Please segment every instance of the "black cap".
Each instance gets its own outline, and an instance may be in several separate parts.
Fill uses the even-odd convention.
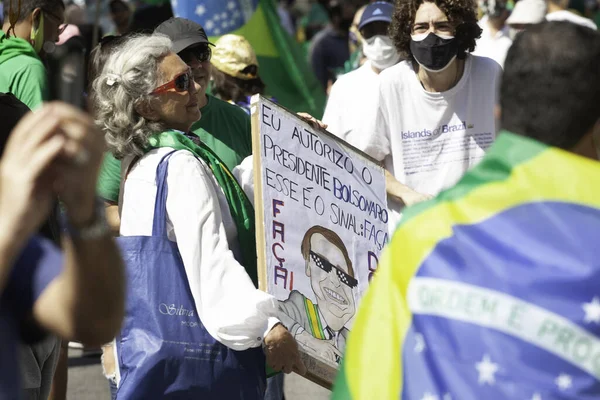
[[[173,52],[178,53],[193,45],[205,43],[206,44],[215,45],[208,41],[208,38],[202,26],[199,24],[187,19],[181,18],[172,18],[158,25],[154,32],[163,34],[169,37],[173,43]]]

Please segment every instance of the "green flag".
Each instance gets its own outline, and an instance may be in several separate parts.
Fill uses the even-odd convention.
[[[267,86],[266,93],[272,96],[282,105],[294,111],[305,111],[318,118],[322,116],[326,99],[326,95],[311,70],[301,47],[281,26],[275,3],[271,0],[172,0],[171,2],[175,16],[192,20],[202,25],[213,43],[223,34],[235,34],[243,36],[252,44],[258,58],[260,75]]]

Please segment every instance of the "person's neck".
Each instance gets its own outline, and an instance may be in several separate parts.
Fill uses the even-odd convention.
[[[117,30],[117,32],[119,35],[123,35],[129,32],[129,23],[124,23],[126,24],[121,24],[116,26]]]
[[[596,144],[593,138],[593,134],[588,134],[579,142],[571,149],[572,152],[583,157],[591,159],[595,161],[599,161],[598,159],[599,155],[598,151],[600,150],[600,144]]]
[[[464,72],[464,67],[465,61],[463,60],[455,59],[450,66],[441,72],[430,72],[419,66],[417,75],[424,89],[429,92],[439,93],[447,91],[456,85],[460,80]]]
[[[166,132],[178,131],[183,133],[184,134],[189,133],[192,125],[173,125],[166,130]]]
[[[548,1],[547,4],[547,14],[558,11],[563,11],[566,9],[551,1]]]
[[[26,30],[22,24],[16,24],[13,28],[15,29],[11,29],[11,27],[10,22],[6,21],[2,26],[2,30],[8,37],[9,33],[9,29],[10,31],[10,37],[16,37],[29,41],[30,37],[30,32]]]
[[[504,28],[504,19],[502,18],[488,18],[487,24],[489,28],[492,35],[493,36],[494,36]]]
[[[349,34],[348,30],[345,30],[340,27],[335,25],[331,25],[332,28],[335,33],[340,36],[348,36]]]
[[[378,75],[382,72],[382,69],[380,69],[376,67],[371,63],[370,66],[373,71]]]
[[[198,107],[201,109],[207,105],[208,103],[208,97],[205,92],[198,96]]]

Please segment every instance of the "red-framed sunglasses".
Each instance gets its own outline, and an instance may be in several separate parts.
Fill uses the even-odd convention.
[[[189,70],[177,76],[171,81],[164,84],[158,87],[151,92],[152,95],[163,93],[172,89],[174,89],[178,92],[184,92],[189,90],[191,84],[193,84],[193,76],[191,70]]]

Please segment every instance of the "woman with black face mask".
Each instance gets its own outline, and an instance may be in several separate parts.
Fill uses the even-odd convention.
[[[383,162],[388,172],[388,193],[391,199],[390,208],[395,209],[424,200],[455,184],[467,170],[478,162],[495,138],[496,126],[494,113],[501,67],[492,59],[470,55],[481,33],[472,0],[397,0],[391,25],[390,34],[396,48],[406,60],[382,72],[376,89],[376,101],[366,110],[360,128],[353,131],[352,143],[373,157]],[[396,227],[392,220],[391,227]]]

